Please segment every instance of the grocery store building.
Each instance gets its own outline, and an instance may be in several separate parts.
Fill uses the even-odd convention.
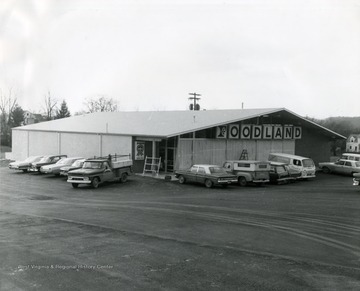
[[[330,160],[332,143],[337,139],[347,138],[304,118],[284,108],[274,109],[244,109],[189,111],[167,111],[103,112],[82,115],[14,128],[12,132],[12,159],[19,160],[33,155],[66,154],[70,156],[82,156],[86,158],[111,154],[130,154],[134,162],[134,172],[143,172],[144,164],[149,157],[159,158],[160,170],[170,172],[176,169],[184,169],[196,163],[220,164],[229,159],[239,159],[242,153],[246,151],[248,159],[267,160],[269,152],[280,152],[300,155],[312,158],[316,163]]]

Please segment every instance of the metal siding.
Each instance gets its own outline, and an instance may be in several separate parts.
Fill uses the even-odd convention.
[[[121,155],[131,154],[132,156],[132,137],[128,136],[120,136],[102,135],[102,155],[115,154],[115,153]]]
[[[194,164],[204,163],[205,164],[223,164],[221,163],[225,160],[226,150],[225,152],[226,146],[226,140],[195,140],[194,143]]]
[[[27,131],[23,131],[13,130],[12,133],[12,159],[17,160],[23,160],[28,157],[28,133]]]
[[[95,134],[88,134],[66,133],[61,133],[61,154],[65,154],[69,156],[80,156],[86,158],[88,158],[100,155],[99,148],[99,136]]]
[[[224,140],[202,139],[194,139],[194,158],[192,161],[192,145],[193,141],[190,139],[180,139],[178,144],[177,159],[175,165],[175,169],[182,169],[189,168],[192,164],[201,163],[222,165],[225,160],[233,160],[239,159],[243,150],[246,149],[248,153],[248,159],[267,160],[270,152],[281,152],[294,154],[295,150],[295,140],[289,140]]]
[[[29,131],[29,156],[40,155],[46,155],[59,154],[58,132],[43,132]]]
[[[305,130],[303,130],[302,139],[296,140],[295,154],[298,155],[308,157],[313,159],[316,165],[320,162],[329,161],[332,155],[331,150],[331,146],[332,142],[330,139],[318,134]]]

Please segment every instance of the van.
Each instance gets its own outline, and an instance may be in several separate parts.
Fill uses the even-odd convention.
[[[313,178],[317,175],[315,175],[316,170],[314,161],[312,159],[305,157],[290,154],[280,153],[270,153],[269,156],[268,160],[271,162],[279,162],[287,164],[291,171],[292,170],[297,171],[301,173],[301,179]]]
[[[360,161],[360,154],[348,153],[344,153],[342,154],[340,159],[347,160],[349,160]]]

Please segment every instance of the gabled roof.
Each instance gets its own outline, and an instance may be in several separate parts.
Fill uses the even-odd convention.
[[[339,138],[346,138],[342,136],[283,108],[275,108],[273,109],[238,109],[222,110],[184,111],[165,111],[101,112],[82,115],[60,119],[14,128],[14,130],[48,131],[63,132],[89,133],[127,135],[136,136],[162,137],[169,137],[222,125],[258,117],[272,114],[283,111],[295,118],[299,118],[306,122],[324,130],[329,134],[334,135]]]

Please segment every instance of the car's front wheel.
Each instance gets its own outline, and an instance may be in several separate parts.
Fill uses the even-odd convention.
[[[72,187],[74,188],[78,188],[79,184],[77,183],[72,183]]]
[[[97,177],[93,178],[93,179],[91,183],[92,187],[94,188],[98,188],[99,184],[100,181],[98,177]]]
[[[184,184],[186,181],[184,176],[180,175],[178,179],[180,184]]]
[[[331,168],[325,167],[322,168],[323,173],[329,174],[331,172],[330,169]]]
[[[211,180],[207,179],[206,181],[205,179],[205,186],[208,188],[212,188],[213,186],[213,182]]]
[[[239,185],[242,186],[246,186],[247,184],[246,178],[244,177],[239,177],[238,180]]]
[[[121,183],[125,183],[127,180],[127,174],[125,173],[124,172],[121,176],[120,181]]]

